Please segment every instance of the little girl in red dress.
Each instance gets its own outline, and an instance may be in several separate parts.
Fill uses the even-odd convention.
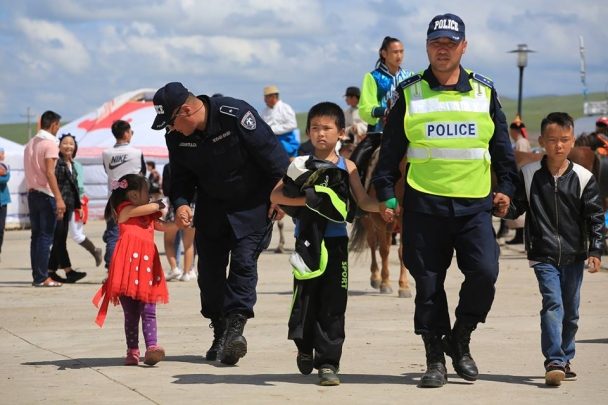
[[[103,326],[107,313],[109,303],[121,304],[124,310],[127,351],[124,365],[138,365],[140,357],[138,344],[139,332],[139,319],[142,319],[142,329],[146,345],[144,364],[153,365],[164,359],[165,353],[163,348],[157,344],[156,307],[157,302],[167,303],[169,299],[167,286],[157,249],[154,242],[154,230],[163,231],[163,226],[158,220],[164,207],[163,201],[149,202],[149,193],[147,181],[142,175],[129,174],[112,183],[112,192],[105,210],[106,218],[113,216],[119,225],[119,236],[110,264],[108,277],[93,299],[93,303],[100,308],[96,320],[98,326]]]

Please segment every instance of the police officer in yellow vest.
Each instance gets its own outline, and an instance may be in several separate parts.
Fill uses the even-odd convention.
[[[447,381],[444,352],[452,357],[452,363],[457,374],[468,381],[475,381],[479,372],[468,348],[471,334],[479,322],[484,322],[494,299],[499,253],[492,224],[492,210],[505,212],[518,179],[505,118],[491,79],[460,67],[460,60],[467,47],[464,23],[457,15],[447,14],[434,17],[428,26],[426,47],[430,65],[426,70],[403,81],[400,86],[396,102],[389,112],[382,142],[379,161],[373,180],[384,219],[390,221],[399,210],[403,210],[403,259],[416,282],[415,315],[415,333],[422,336],[426,351],[427,369],[420,382],[419,387],[442,387]],[[444,283],[446,272],[451,263],[454,249],[459,267],[464,275],[454,326],[451,326]],[[394,187],[400,175],[398,168],[403,156],[407,156],[406,183],[402,209],[396,204]],[[491,166],[496,173],[498,184],[495,193],[491,192]]]

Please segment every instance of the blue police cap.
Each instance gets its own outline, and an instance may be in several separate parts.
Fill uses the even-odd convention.
[[[164,129],[169,122],[172,115],[177,108],[184,104],[190,92],[179,82],[170,82],[156,92],[153,98],[153,103],[157,114],[151,128],[157,130]]]
[[[433,18],[429,24],[427,32],[427,40],[431,40],[443,37],[448,38],[455,42],[458,42],[464,39],[465,35],[465,25],[461,18],[453,14],[447,13],[448,14],[438,15]]]

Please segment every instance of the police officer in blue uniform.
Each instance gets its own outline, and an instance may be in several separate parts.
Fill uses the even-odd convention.
[[[181,227],[194,226],[196,231],[201,309],[202,316],[210,319],[214,332],[214,340],[206,355],[207,360],[220,359],[223,363],[233,365],[246,354],[247,344],[243,331],[247,319],[254,316],[253,308],[256,301],[257,260],[260,253],[270,242],[271,217],[285,215],[275,206],[270,204],[270,192],[285,173],[289,163],[287,155],[271,129],[260,117],[257,111],[244,101],[228,97],[193,96],[180,82],[170,82],[157,91],[153,99],[157,115],[152,126],[156,130],[166,129],[166,143],[168,147],[172,186],[170,198],[175,210],[176,223]],[[196,213],[193,217],[190,205],[196,193]]]
[[[403,209],[403,260],[416,282],[415,315],[415,333],[422,336],[426,349],[427,369],[420,382],[419,387],[442,387],[447,381],[444,352],[452,357],[452,363],[457,374],[469,381],[477,379],[478,371],[469,349],[470,335],[480,321],[484,323],[494,298],[499,252],[492,225],[492,209],[504,213],[514,192],[517,175],[505,117],[491,80],[463,68],[459,63],[467,45],[464,23],[457,15],[445,14],[432,18],[427,33],[427,49],[430,65],[426,70],[403,81],[398,90],[398,99],[388,115],[381,146],[379,161],[373,179],[383,217],[389,222],[399,209]],[[455,250],[459,269],[464,275],[454,326],[451,326],[446,295],[443,284]],[[400,175],[399,163],[407,153],[408,160],[403,207],[397,206],[394,187]],[[490,187],[490,165],[497,176],[497,187],[492,194]]]

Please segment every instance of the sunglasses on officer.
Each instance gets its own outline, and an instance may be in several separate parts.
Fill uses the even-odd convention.
[[[182,110],[183,105],[178,108],[177,109],[173,115],[172,115],[167,124],[168,127],[174,127],[175,122],[178,117],[189,117],[193,115],[203,108],[204,104],[201,104],[197,109],[189,113],[180,114],[181,108]]]
[[[169,120],[167,124],[167,126],[174,126],[175,120],[178,118],[180,110],[181,110],[182,106],[181,106],[177,108],[174,113]]]

